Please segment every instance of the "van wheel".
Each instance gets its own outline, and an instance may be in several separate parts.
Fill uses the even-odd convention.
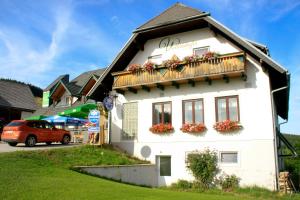
[[[19,143],[15,142],[10,142],[8,143],[10,146],[14,146],[13,147],[17,145]]]
[[[35,136],[28,136],[25,143],[27,145],[25,146],[31,147],[35,146],[36,142],[36,140]]]
[[[51,142],[46,142],[47,145],[51,145],[53,143]]]
[[[60,142],[63,144],[69,144],[70,140],[70,136],[68,135],[64,135],[63,140]]]

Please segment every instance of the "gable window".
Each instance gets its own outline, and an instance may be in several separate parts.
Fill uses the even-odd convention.
[[[68,96],[70,97],[66,97],[66,105],[71,105],[72,103],[72,97]]]
[[[215,100],[216,106],[216,121],[219,122],[226,121],[224,120],[238,121],[240,120],[239,111],[239,105],[238,96],[230,96],[226,97],[216,97],[216,102]]]
[[[172,117],[171,102],[163,102],[159,103],[153,103],[153,122],[152,124],[154,125],[162,123],[165,124],[172,124]]]
[[[123,106],[123,111],[122,130],[122,137],[120,137],[124,140],[132,140],[136,139],[138,128],[138,104],[137,102],[133,102],[131,103],[124,103]]]
[[[238,163],[238,153],[236,152],[221,152],[220,155],[220,162],[223,163]]]
[[[183,124],[190,123],[195,123],[199,124],[200,123],[204,124],[204,112],[203,99],[197,99],[193,100],[184,100],[182,104],[183,116]]]
[[[197,47],[199,48],[194,48],[193,50],[193,54],[199,56],[201,56],[209,51],[209,47]]]

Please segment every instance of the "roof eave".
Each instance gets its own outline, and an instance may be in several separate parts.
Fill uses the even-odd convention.
[[[201,18],[208,16],[210,16],[210,13],[206,12],[203,13],[198,15],[196,15],[182,19],[173,21],[171,21],[164,23],[159,24],[152,26],[151,26],[144,28],[137,28],[137,29],[133,31],[133,33],[137,33],[144,32],[160,28],[167,26],[173,25],[185,22],[190,21]]]

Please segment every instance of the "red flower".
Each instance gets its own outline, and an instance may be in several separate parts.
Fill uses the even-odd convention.
[[[127,72],[128,71],[132,73],[137,72],[141,69],[141,65],[139,64],[132,64],[127,68]]]
[[[205,131],[206,129],[205,125],[201,123],[200,124],[192,123],[191,124],[187,123],[185,125],[184,123],[180,129],[181,130],[186,133],[201,133]]]
[[[143,67],[146,71],[150,72],[154,70],[156,68],[156,64],[152,63],[154,62],[149,61],[143,65]]]
[[[154,125],[148,129],[153,133],[159,133],[161,134],[166,133],[170,133],[174,131],[174,129],[171,124],[165,124],[162,123]]]
[[[240,122],[234,121],[227,120],[220,122],[216,122],[215,126],[214,124],[214,129],[220,132],[229,132],[241,129],[243,127],[238,123]]]

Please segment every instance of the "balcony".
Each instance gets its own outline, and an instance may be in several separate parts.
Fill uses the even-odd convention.
[[[134,73],[126,71],[123,71],[112,73],[114,77],[113,89],[120,92],[129,91],[136,93],[138,89],[143,89],[149,91],[151,88],[156,87],[163,90],[167,86],[174,86],[179,89],[180,84],[188,83],[194,86],[196,81],[206,81],[209,85],[214,80],[222,79],[228,83],[231,78],[236,77],[240,77],[246,80],[245,69],[245,60],[246,60],[244,52],[237,52],[239,53],[234,53],[222,55],[216,58],[194,62],[189,64],[181,63],[174,71],[162,66],[159,66],[154,70],[150,72],[143,70]]]

